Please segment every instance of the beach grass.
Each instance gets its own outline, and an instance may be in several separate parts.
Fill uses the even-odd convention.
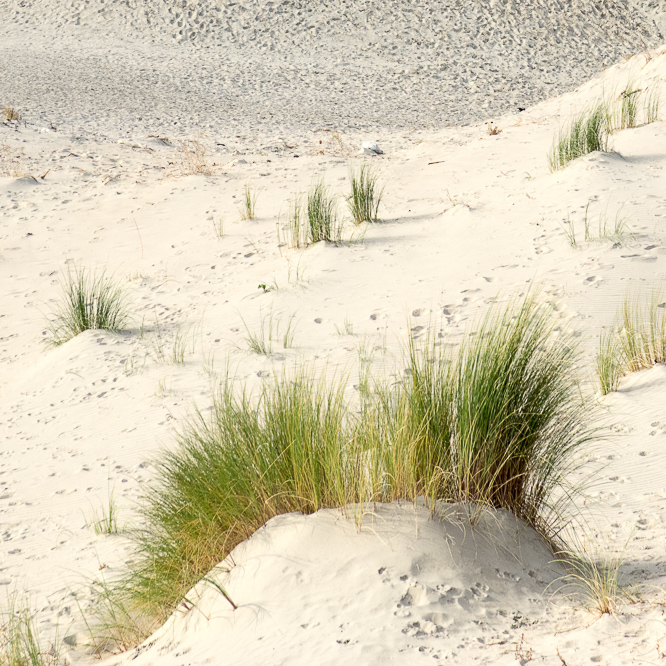
[[[351,185],[351,193],[347,198],[348,207],[354,224],[359,225],[365,222],[377,222],[379,209],[383,195],[383,190],[378,187],[378,177],[368,164],[364,162],[358,171],[350,170],[349,177]]]
[[[253,191],[249,185],[245,185],[241,202],[239,209],[241,220],[254,220],[256,216],[257,193]]]
[[[46,331],[46,342],[53,346],[58,346],[73,338],[83,331],[99,329],[115,332],[121,331],[130,321],[130,314],[127,299],[123,287],[111,277],[102,272],[98,273],[82,269],[68,271],[61,284],[61,300],[49,316]]]
[[[341,243],[342,226],[338,220],[336,200],[330,195],[322,180],[312,186],[307,197],[307,215],[309,231],[309,242],[316,243],[323,240],[332,243]]]
[[[578,114],[566,125],[560,130],[556,136],[548,158],[551,172],[562,169],[572,161],[593,151],[607,152],[609,148],[609,139],[611,132],[611,117],[608,103],[602,100],[591,108]]]
[[[9,596],[7,606],[0,614],[0,666],[56,666],[66,662],[61,659],[60,643],[57,639],[47,650],[42,644],[30,612],[26,605],[20,605],[15,594]]]
[[[308,369],[286,372],[262,384],[257,395],[227,378],[215,393],[211,412],[195,411],[176,434],[176,446],[162,453],[156,464],[156,482],[143,501],[143,529],[135,535],[137,550],[130,569],[114,590],[130,617],[150,617],[155,627],[180,605],[189,589],[273,516],[289,512],[311,513],[323,508],[423,498],[434,508],[437,500],[508,509],[546,535],[552,534],[557,513],[551,503],[555,490],[561,486],[578,449],[594,435],[575,377],[577,353],[571,337],[556,329],[548,309],[531,296],[490,310],[451,352],[432,334],[419,344],[412,338],[406,352],[412,374],[403,383],[375,382],[367,373],[367,389],[356,406],[346,398],[346,377],[326,377]]]
[[[602,394],[606,394],[617,389],[620,379],[626,374],[650,368],[654,365],[666,362],[666,304],[662,301],[663,293],[659,288],[645,294],[635,291],[628,291],[620,312],[610,329],[602,334],[597,359],[597,370]]]

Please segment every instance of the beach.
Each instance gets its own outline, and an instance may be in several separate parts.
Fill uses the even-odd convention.
[[[567,479],[584,487],[561,522],[580,539],[570,546],[595,561],[615,562],[620,588],[607,614],[581,585],[563,588],[567,572],[541,534],[502,507],[471,510],[464,504],[440,500],[435,511],[419,499],[275,515],[210,574],[238,608],[203,580],[156,633],[138,645],[110,645],[101,657],[110,664],[416,664],[446,660],[454,664],[660,664],[666,653],[664,537],[666,533],[664,364],[625,373],[607,394],[599,388],[598,356],[603,335],[614,330],[628,296],[663,311],[666,124],[649,107],[666,80],[666,56],[657,4],[496,0],[464,3],[284,2],[15,2],[0,0],[0,107],[14,110],[0,125],[0,600],[17,595],[28,608],[43,646],[58,645],[62,665],[96,662],[91,615],[103,581],[114,581],[137,560],[134,539],[164,451],[178,452],[177,438],[198,410],[208,417],[218,387],[226,380],[253,392],[302,368],[341,381],[350,413],[360,412],[370,379],[400,387],[412,377],[409,341],[455,350],[491,309],[534,295],[550,314],[555,336],[569,334],[580,350],[575,372],[598,431]],[[107,276],[123,289],[130,315],[120,331],[87,330],[56,346],[47,340],[68,279],[83,272]],[[633,126],[611,130],[607,151],[591,151],[552,171],[548,159],[559,131],[603,99],[615,110],[627,91],[641,99]],[[294,209],[321,182],[342,224],[338,239],[293,241]],[[382,195],[376,221],[354,222],[347,198],[363,164],[375,176]],[[116,530],[95,529],[112,505],[117,513]]]

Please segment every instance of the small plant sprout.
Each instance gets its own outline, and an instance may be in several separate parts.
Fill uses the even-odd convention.
[[[559,590],[581,594],[585,600],[584,605],[588,611],[600,616],[605,614],[614,615],[617,611],[621,598],[632,599],[631,591],[620,586],[619,577],[622,559],[620,555],[612,556],[601,552],[596,542],[579,544],[580,539],[574,536],[575,549],[566,549],[556,553],[557,558],[568,572],[559,582],[563,583]]]
[[[124,288],[102,272],[98,274],[81,269],[76,269],[73,273],[68,271],[67,275],[61,283],[62,300],[51,313],[46,332],[46,340],[50,345],[57,346],[66,342],[82,332],[88,330],[100,329],[119,333],[129,322],[130,318]]]
[[[296,316],[294,312],[290,317],[287,324],[287,328],[283,336],[282,342],[285,349],[293,347],[295,334],[295,327],[294,320]]]
[[[347,198],[348,205],[354,224],[359,225],[364,222],[377,222],[378,218],[378,212],[383,194],[383,189],[378,188],[377,176],[368,164],[364,162],[358,172],[350,171],[349,177],[351,184],[351,193]]]
[[[239,208],[241,217],[241,220],[254,220],[256,215],[256,208],[257,194],[250,188],[249,184],[246,184],[244,190],[242,202]]]
[[[243,324],[246,330],[246,336],[245,340],[249,350],[257,354],[269,356],[272,354],[274,342],[280,332],[274,326],[274,319],[272,311],[268,316],[261,317],[259,329],[257,332],[251,330],[243,319]]]
[[[340,336],[353,336],[353,325],[351,321],[346,316],[343,327],[335,326],[337,334]]]

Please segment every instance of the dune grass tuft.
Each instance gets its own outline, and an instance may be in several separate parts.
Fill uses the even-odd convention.
[[[85,330],[101,329],[116,332],[121,330],[128,324],[130,317],[127,301],[123,287],[103,272],[99,273],[90,272],[85,269],[75,269],[74,272],[69,271],[61,284],[62,300],[51,313],[46,331],[46,340],[50,345],[59,346]]]
[[[378,178],[369,165],[364,163],[358,172],[350,170],[351,193],[347,198],[348,205],[354,224],[359,225],[364,222],[377,222],[379,207],[382,199],[383,189],[379,189],[378,184]]]
[[[597,359],[597,368],[601,391],[604,395],[617,389],[621,377],[629,373],[651,368],[655,364],[666,362],[666,305],[662,300],[662,292],[657,289],[646,295],[634,292],[628,292],[619,315],[609,331],[602,334]]]
[[[342,227],[338,220],[337,213],[337,207],[335,199],[329,195],[326,186],[320,181],[313,186],[308,193],[307,202],[307,214],[309,230],[309,241],[315,243],[322,241],[337,243],[341,242]]]
[[[15,595],[10,597],[7,609],[0,613],[0,666],[57,666],[62,663],[67,663],[60,660],[60,646],[57,640],[48,650],[42,646],[30,612],[27,608],[19,606]]]
[[[196,412],[177,433],[177,446],[161,454],[156,467],[156,482],[143,504],[143,528],[136,536],[137,552],[130,569],[116,589],[120,605],[131,618],[148,616],[158,625],[180,605],[188,591],[239,544],[275,515],[291,512],[311,513],[323,508],[424,497],[428,503],[443,500],[509,509],[545,534],[553,529],[552,492],[561,485],[576,450],[593,436],[575,378],[576,349],[570,337],[555,330],[549,311],[530,296],[521,303],[513,302],[505,308],[494,307],[455,351],[447,351],[432,334],[421,346],[412,339],[407,353],[412,373],[406,383],[370,382],[359,404],[348,402],[344,377],[330,380],[303,369],[263,384],[257,397],[226,380],[215,395],[211,412]]]
[[[548,159],[551,172],[562,169],[572,161],[593,151],[607,152],[611,130],[611,124],[609,108],[605,100],[597,103],[594,107],[575,116],[570,123],[562,128],[556,136]]]
[[[249,185],[245,185],[243,196],[239,209],[241,217],[241,220],[254,220],[256,216],[256,211],[257,193],[252,191]]]

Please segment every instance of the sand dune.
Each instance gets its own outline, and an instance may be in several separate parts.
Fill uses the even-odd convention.
[[[27,595],[41,638],[65,637],[68,663],[91,663],[90,640],[81,613],[96,599],[92,581],[116,577],[133,557],[128,531],[140,519],[136,504],[154,479],[153,461],[195,405],[208,409],[212,387],[228,367],[250,387],[302,363],[349,374],[349,395],[360,393],[359,357],[378,376],[397,381],[406,374],[403,350],[410,334],[421,340],[430,328],[452,342],[497,299],[537,288],[561,328],[575,331],[581,343],[583,390],[596,392],[595,359],[600,333],[612,322],[628,290],[660,286],[666,274],[664,177],[666,126],[662,120],[613,133],[610,153],[590,153],[552,174],[546,157],[559,126],[604,95],[615,98],[629,80],[644,90],[666,89],[666,52],[663,46],[622,60],[659,37],[658,3],[519,1],[416,3],[279,3],[57,2],[0,0],[0,104],[20,109],[24,120],[0,123],[0,587]],[[620,583],[636,587],[633,601],[620,600],[617,615],[598,618],[581,595],[553,597],[551,583],[561,575],[540,538],[505,512],[486,512],[480,527],[469,526],[464,508],[444,507],[446,515],[431,520],[423,508],[406,503],[374,507],[360,529],[339,511],[277,517],[235,550],[232,572],[216,571],[241,607],[235,612],[205,584],[197,587],[198,609],[176,614],[145,645],[109,659],[118,664],[287,664],[537,663],[662,664],[666,640],[663,543],[666,532],[664,366],[623,378],[618,391],[597,399],[607,436],[587,456],[573,481],[596,469],[598,480],[577,506],[583,516],[580,538],[591,554],[621,556]],[[357,228],[347,221],[343,244],[288,248],[276,233],[296,195],[321,177],[344,209],[350,170],[359,166],[362,140],[377,140],[385,154],[369,159],[385,189],[379,223]],[[59,280],[75,267],[104,268],[128,288],[134,320],[122,334],[88,330],[55,350],[44,347],[47,314],[60,298]],[[96,535],[89,524],[112,492],[119,508],[120,535]],[[267,325],[282,326],[269,355],[250,351],[247,336]],[[257,218],[243,221],[238,210],[246,184],[257,194]],[[615,238],[598,231],[618,219],[626,220],[626,231]],[[182,363],[172,361],[178,335],[188,340]],[[284,328],[293,316],[294,344],[283,345]],[[179,140],[187,137],[206,153],[198,158]],[[502,133],[490,136],[485,122],[492,118]],[[572,224],[579,234],[576,248],[568,240]],[[586,215],[593,235],[583,237]]]
[[[0,102],[29,110],[31,122],[50,123],[78,132],[120,137],[128,132],[227,135],[243,135],[245,144],[261,145],[261,136],[292,138],[322,127],[342,131],[356,129],[416,130],[486,121],[571,89],[614,62],[660,40],[656,8],[629,0],[570,2],[550,0],[448,2],[370,2],[354,0],[321,3],[299,2],[223,2],[208,0],[190,4],[157,0],[121,3],[93,0],[70,2],[3,0],[0,4]]]

